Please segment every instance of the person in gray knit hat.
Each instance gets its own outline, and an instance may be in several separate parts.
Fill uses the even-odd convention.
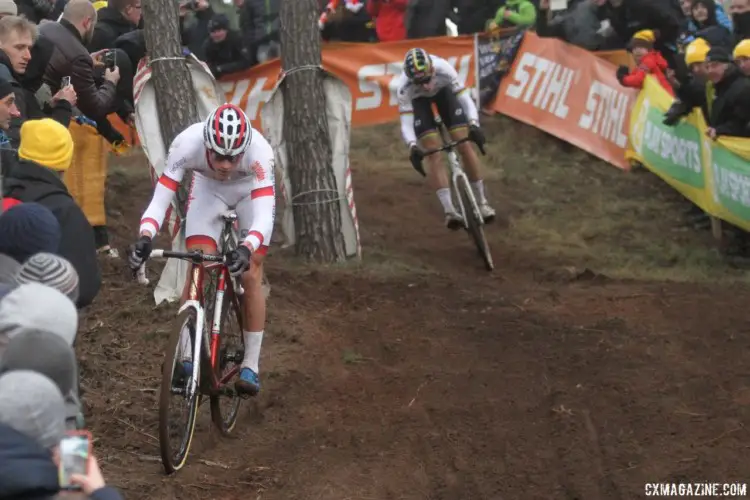
[[[56,383],[60,391],[65,396],[66,414],[66,428],[71,429],[83,428],[83,417],[77,395],[78,391],[78,369],[74,351],[62,338],[54,333],[36,330],[29,330],[14,336],[8,343],[5,351],[0,357],[0,375],[7,372],[19,370],[30,370],[46,376]]]
[[[75,339],[78,323],[78,312],[73,302],[60,292],[50,287],[36,283],[27,283],[19,286],[7,294],[0,302],[0,356],[4,350],[10,338],[25,331],[32,330],[38,330],[47,331],[61,336],[68,345],[72,346]]]
[[[23,263],[14,276],[15,281],[19,284],[23,284],[35,282],[55,289],[66,295],[73,303],[77,302],[79,294],[79,277],[77,272],[73,266],[67,259],[50,253],[41,252],[32,256]]]
[[[18,15],[17,7],[14,0],[0,0],[0,18],[7,16],[14,16]]]
[[[17,370],[0,375],[0,422],[33,439],[42,446],[49,449],[56,447],[65,434],[65,406],[63,397],[55,383],[44,375],[28,370]]]

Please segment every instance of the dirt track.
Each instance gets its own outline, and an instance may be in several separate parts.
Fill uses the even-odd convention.
[[[372,248],[367,265],[312,269],[277,251],[268,260],[272,288],[269,325],[262,366],[264,386],[262,396],[244,410],[234,439],[223,439],[211,428],[205,407],[188,467],[175,477],[163,477],[156,440],[158,373],[172,308],[154,309],[149,292],[126,281],[121,265],[107,264],[105,291],[85,319],[79,346],[90,423],[107,479],[122,488],[127,498],[306,499],[641,499],[645,482],[738,481],[750,476],[746,459],[749,436],[743,425],[749,415],[747,287],[626,282],[551,274],[534,252],[507,248],[493,239],[498,269],[491,276],[484,272],[465,235],[447,233],[436,214],[436,202],[415,175],[389,176],[362,167],[368,152],[353,151],[355,191],[365,249]],[[147,178],[114,176],[112,187],[118,246],[125,245],[150,194]],[[489,185],[499,204],[514,218],[512,195],[500,181]]]

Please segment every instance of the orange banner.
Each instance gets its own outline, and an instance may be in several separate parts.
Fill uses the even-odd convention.
[[[415,40],[407,40],[399,42],[368,44],[352,44],[331,49],[325,48],[322,53],[323,67],[340,78],[352,92],[353,126],[381,124],[396,121],[398,117],[396,96],[395,79],[400,73],[403,59],[407,51],[415,46]],[[274,60],[246,71],[220,80],[229,101],[238,105],[244,109],[255,126],[259,125],[259,112],[262,105],[268,100],[281,72],[280,60]],[[474,86],[474,36],[457,37],[440,37],[419,40],[419,46],[431,53],[446,59],[455,67],[464,86]]]
[[[527,33],[510,71],[503,80],[492,107],[496,111],[538,128],[570,143],[620,168],[627,169],[629,165],[625,158],[625,150],[628,144],[629,115],[638,93],[635,89],[622,87],[616,77],[616,66],[585,50],[555,39],[547,38],[541,39],[533,33]]]

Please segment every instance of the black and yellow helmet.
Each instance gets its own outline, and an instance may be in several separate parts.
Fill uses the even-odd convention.
[[[404,72],[409,80],[415,83],[426,83],[432,77],[433,67],[431,56],[423,49],[419,48],[413,48],[408,51],[405,58],[403,66]]]

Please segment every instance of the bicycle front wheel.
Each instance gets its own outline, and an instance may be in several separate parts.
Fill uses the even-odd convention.
[[[221,308],[222,315],[220,322],[220,344],[218,358],[215,368],[216,379],[220,382],[218,393],[212,395],[210,400],[212,420],[223,436],[228,436],[232,432],[236,424],[242,399],[235,389],[234,384],[239,375],[240,366],[244,357],[244,342],[242,326],[242,308],[238,297],[229,283],[231,293],[225,293]]]
[[[484,222],[473,198],[468,180],[465,176],[459,176],[456,188],[461,198],[464,209],[468,230],[484,263],[487,270],[491,272],[494,268],[494,263],[490,248],[483,230]]]
[[[162,462],[166,473],[171,474],[181,469],[186,463],[193,436],[199,405],[199,389],[191,394],[189,390],[191,380],[190,376],[196,365],[193,361],[201,353],[192,353],[195,337],[197,331],[197,311],[191,307],[178,315],[175,323],[176,327],[172,334],[167,348],[162,371],[162,380],[160,392],[159,421],[159,440]]]

